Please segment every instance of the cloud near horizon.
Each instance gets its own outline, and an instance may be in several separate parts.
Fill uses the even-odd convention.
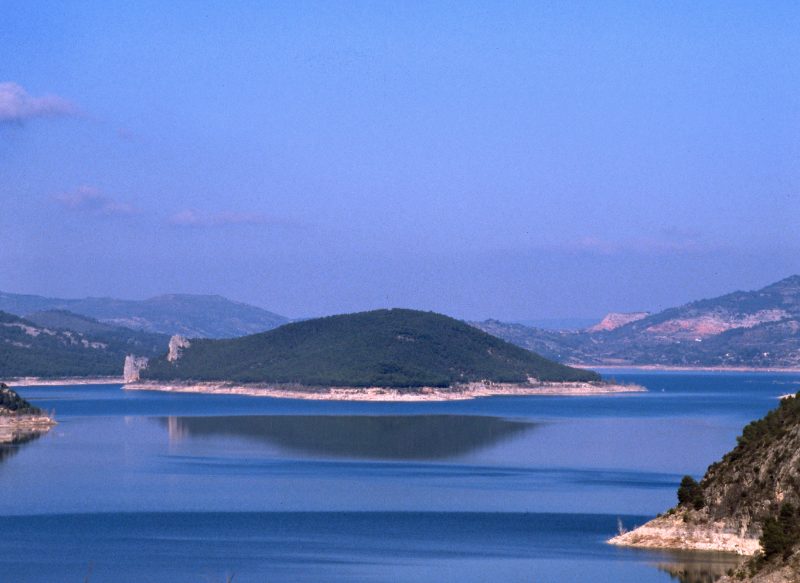
[[[32,96],[20,85],[14,82],[1,82],[0,87],[0,123],[11,123],[22,124],[34,118],[57,117],[65,117],[77,115],[78,111],[77,107],[69,101],[56,95],[47,95],[39,97]]]
[[[247,213],[226,211],[213,213],[205,213],[192,209],[186,209],[172,215],[169,219],[169,223],[176,226],[187,227],[211,227],[231,225],[262,225],[273,221],[266,215],[262,213]]]
[[[614,255],[626,253],[641,254],[667,254],[671,253],[684,254],[691,254],[719,250],[720,246],[706,242],[699,237],[673,237],[669,236],[643,237],[629,239],[613,240],[597,237],[588,236],[576,240],[572,240],[556,246],[561,250],[576,253],[592,253],[602,255]]]
[[[55,202],[67,210],[103,216],[110,216],[131,215],[137,212],[136,207],[129,203],[116,200],[102,193],[98,188],[87,185],[83,185],[73,190],[57,194],[53,198]]]

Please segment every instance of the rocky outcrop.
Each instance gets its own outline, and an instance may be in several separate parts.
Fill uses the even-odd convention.
[[[24,441],[28,436],[47,432],[56,423],[53,418],[21,397],[5,383],[0,383],[0,446]]]
[[[591,327],[587,328],[587,332],[592,332],[609,331],[614,330],[632,322],[638,321],[650,315],[650,312],[633,312],[629,313],[611,312],[606,315],[599,323]]]
[[[123,381],[125,384],[140,381],[140,372],[147,367],[148,362],[148,358],[132,355],[128,355],[125,359],[123,373]]]
[[[749,536],[745,530],[734,531],[726,521],[715,522],[709,519],[707,513],[690,510],[674,511],[666,515],[658,517],[631,531],[622,533],[609,540],[610,544],[645,548],[659,548],[727,552],[743,555],[753,555],[761,549],[757,537]]]
[[[169,349],[167,357],[167,362],[176,362],[182,355],[183,350],[190,347],[191,345],[190,341],[186,338],[180,335],[174,335],[170,338],[169,345]]]
[[[800,579],[800,553],[796,553],[791,557],[780,564],[767,564],[758,569],[756,562],[752,561],[740,566],[731,575],[727,575],[719,579],[716,583],[797,583]]]

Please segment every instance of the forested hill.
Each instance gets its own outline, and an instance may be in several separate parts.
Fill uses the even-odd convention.
[[[168,336],[137,331],[101,323],[66,311],[33,313],[30,319],[25,319],[0,311],[0,375],[5,378],[33,376],[38,377],[69,377],[122,376],[124,359],[127,354],[155,356],[164,350],[168,342]]]
[[[593,372],[567,367],[499,339],[457,320],[440,314],[402,309],[375,311],[319,318],[285,325],[269,332],[228,340],[192,339],[188,347],[181,349],[179,358],[170,360],[164,355],[154,360],[141,373],[142,380],[219,380],[241,382],[297,383],[312,386],[382,386],[391,387],[448,386],[469,381],[526,382],[530,376],[545,381],[598,381],[600,376]]]

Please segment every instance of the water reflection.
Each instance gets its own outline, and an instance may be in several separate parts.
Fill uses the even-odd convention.
[[[373,416],[354,416],[265,416],[171,417],[160,420],[167,426],[171,441],[180,440],[189,437],[238,437],[264,442],[304,454],[336,457],[402,460],[439,460],[464,455],[483,447],[493,445],[534,428],[536,423],[483,416],[453,415]]]
[[[47,431],[21,431],[13,429],[9,427],[0,426],[0,464],[16,454],[24,444],[34,441],[43,435]]]
[[[714,583],[731,570],[737,567],[743,558],[729,553],[704,553],[675,552],[669,554],[670,562],[660,563],[656,565],[659,570],[670,575],[671,579],[683,583]]]

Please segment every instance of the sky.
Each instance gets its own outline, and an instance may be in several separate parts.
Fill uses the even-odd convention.
[[[64,297],[103,296],[143,298],[163,293],[217,293],[295,318],[394,306],[433,310],[463,318],[516,320],[598,317],[608,311],[657,310],[704,297],[766,285],[800,271],[800,3],[776,2],[285,2],[0,1],[0,291]]]

